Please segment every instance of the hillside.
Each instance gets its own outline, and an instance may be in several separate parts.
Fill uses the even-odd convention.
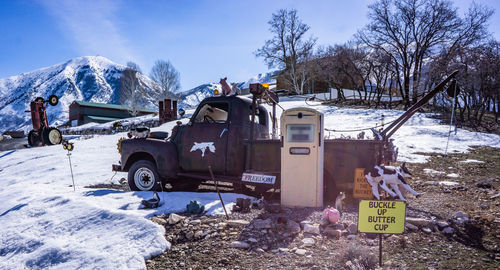
[[[0,80],[0,134],[7,130],[23,130],[27,133],[31,128],[31,115],[24,110],[29,110],[29,103],[37,97],[47,98],[54,93],[61,99],[57,106],[47,108],[47,114],[50,125],[58,126],[67,122],[68,118],[69,105],[75,100],[113,104],[118,104],[120,84],[120,77],[126,66],[115,63],[102,56],[85,56],[76,58],[63,63]],[[222,90],[219,83],[207,83],[186,91],[179,94],[179,108],[194,108],[205,98],[213,95],[214,89]],[[160,87],[148,77],[139,73],[138,78],[139,85],[146,90],[146,95],[141,95],[138,105],[142,107],[157,108],[157,100],[149,94],[151,90]],[[264,82],[270,82],[270,77],[276,72],[270,72],[257,75],[244,82],[240,82],[236,85],[241,89],[248,88],[249,83]]]
[[[120,76],[126,66],[115,63],[104,57],[98,56],[84,56],[75,58],[63,63],[0,80],[0,132],[10,129],[20,129],[27,130],[31,129],[31,123],[30,114],[23,112],[29,109],[29,103],[37,97],[47,98],[54,93],[60,98],[60,103],[56,106],[47,109],[48,118],[50,125],[60,125],[68,120],[68,107],[75,100],[116,104],[118,100],[118,91],[120,87]],[[148,91],[158,86],[152,80],[139,73],[137,82]],[[154,108],[156,101],[146,94],[139,102],[139,105]]]

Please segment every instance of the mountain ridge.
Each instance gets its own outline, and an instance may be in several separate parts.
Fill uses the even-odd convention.
[[[69,117],[69,105],[75,100],[112,104],[118,104],[120,84],[120,78],[123,70],[128,68],[124,65],[118,64],[102,56],[81,56],[64,62],[35,70],[0,79],[0,134],[7,130],[17,129],[27,131],[31,130],[31,115],[24,110],[29,110],[29,104],[37,97],[47,98],[53,94],[59,96],[59,103],[56,107],[48,106],[47,115],[50,125],[58,126],[67,122]],[[207,83],[177,94],[179,108],[195,108],[205,97],[212,96],[215,89],[221,90],[221,85],[217,83]],[[137,73],[137,79],[141,87],[145,90],[137,102],[139,107],[157,108],[158,104],[153,92],[159,87],[152,79],[141,73]],[[274,72],[269,72],[257,75],[244,82],[235,83],[240,88],[248,87],[248,83],[261,82],[267,82]]]

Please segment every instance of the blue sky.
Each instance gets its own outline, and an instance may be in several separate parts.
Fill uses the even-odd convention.
[[[208,82],[215,82],[226,75],[229,81],[243,81],[259,73],[266,72],[267,67],[262,60],[255,58],[253,52],[263,45],[270,36],[267,23],[272,13],[281,8],[294,8],[298,10],[299,17],[311,27],[310,33],[318,38],[318,44],[327,45],[346,42],[359,29],[367,23],[367,6],[373,0],[277,1],[266,0],[241,1],[190,1],[152,1],[100,0],[74,1],[52,0],[14,1],[0,0],[0,79],[67,61],[72,58],[85,55],[101,55],[121,64],[134,60],[147,75],[157,59],[170,60],[180,73],[183,91]],[[475,0],[497,10],[490,21],[490,28],[496,39],[500,41],[500,1]],[[460,14],[464,12],[472,0],[457,0]]]

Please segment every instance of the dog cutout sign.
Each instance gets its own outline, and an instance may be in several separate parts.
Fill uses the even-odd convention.
[[[368,182],[364,174],[364,168],[357,168],[355,169],[354,178],[354,183],[353,196],[354,198],[363,199],[373,199],[374,197],[372,193],[372,188],[370,184]]]

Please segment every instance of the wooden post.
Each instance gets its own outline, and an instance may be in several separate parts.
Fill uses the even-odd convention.
[[[172,109],[172,120],[176,120],[177,118],[177,100],[173,100],[172,103],[173,108]]]
[[[382,234],[379,234],[379,266],[382,267]]]

